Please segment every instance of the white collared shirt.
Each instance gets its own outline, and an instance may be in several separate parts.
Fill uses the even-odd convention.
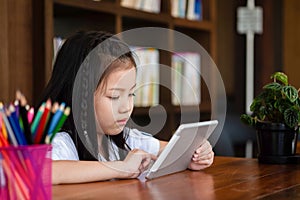
[[[69,134],[65,132],[58,132],[52,142],[52,160],[79,160],[79,156],[74,143]],[[160,146],[159,141],[150,134],[140,131],[136,129],[132,129],[126,128],[128,131],[128,137],[126,140],[127,145],[132,149],[140,149],[151,154],[158,155],[159,150]],[[108,144],[109,156],[109,161],[120,160],[118,153],[118,147],[113,143]],[[107,161],[99,153],[98,160],[103,161]]]

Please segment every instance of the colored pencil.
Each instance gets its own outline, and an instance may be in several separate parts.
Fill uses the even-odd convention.
[[[2,116],[0,114],[0,128],[2,131]]]
[[[19,118],[19,102],[20,101],[16,100],[14,102],[14,108],[16,109],[14,109],[16,113],[17,118]]]
[[[44,143],[51,123],[55,114],[58,110],[59,108],[59,104],[56,102],[55,102],[52,107],[51,110],[50,114],[49,114],[46,126],[44,129],[42,137],[40,141],[40,143]]]
[[[27,111],[25,107],[27,105],[27,101],[24,95],[17,91],[16,97],[17,95],[17,99],[19,102],[19,113],[22,120],[24,133],[26,140],[28,144],[32,144],[32,137],[30,127],[28,121],[27,115]]]
[[[5,124],[3,118],[2,121],[2,133],[5,139],[8,139],[8,136]],[[1,117],[2,119],[2,115],[0,115]]]
[[[7,174],[7,177],[13,177],[13,178],[16,182],[16,184],[10,184],[15,188],[10,190],[12,191],[15,190],[18,192],[11,192],[10,196],[12,196],[11,200],[12,199],[29,199],[29,196],[28,189],[25,183],[24,184],[24,179],[20,177],[20,175],[17,170],[15,170],[12,164],[12,163],[9,162],[9,158],[4,158],[2,164],[4,170]],[[4,156],[6,154],[3,154],[3,158]],[[17,195],[18,197],[14,196]]]
[[[22,164],[21,164],[23,160],[24,159],[22,154],[18,154],[18,157],[17,154],[12,151],[4,151],[3,150],[2,155],[4,157],[4,161],[6,159],[7,161],[16,167],[16,169],[14,173],[18,173],[26,183],[28,186],[29,182],[29,178],[26,173],[24,167],[22,167]],[[9,147],[9,144],[7,140],[0,134],[0,136],[1,146],[5,147]],[[31,174],[33,173],[32,168],[30,165],[26,164],[27,168]],[[26,160],[25,161],[26,163]]]
[[[6,173],[10,171],[10,169],[12,174],[8,175],[9,177],[13,177],[13,175],[15,180],[16,180],[17,185],[14,186],[18,188],[23,195],[26,195],[28,189],[27,186],[30,186],[30,182],[29,177],[26,173],[24,167],[22,167],[21,163],[23,160],[23,156],[17,153],[19,153],[20,152],[8,151],[1,151],[1,155],[3,156],[3,165],[6,161],[7,167],[5,170]],[[0,135],[0,140],[3,147],[8,147],[9,145],[7,141],[6,142],[2,135]],[[19,160],[17,155],[17,154],[19,155]]]
[[[41,118],[43,113],[44,113],[45,107],[45,103],[43,103],[39,108],[37,113],[31,125],[31,132],[33,136],[34,138],[35,136],[35,134]]]
[[[48,132],[47,130],[47,135],[50,135],[54,130],[60,120],[61,116],[62,117],[65,107],[65,103],[61,103],[61,106],[60,104],[59,108],[54,115],[49,127]]]
[[[7,129],[9,138],[11,142],[14,146],[17,146],[18,144],[17,140],[12,129],[10,125],[9,120],[8,120],[6,115],[4,109],[2,102],[0,102],[0,113],[2,116],[2,118]]]
[[[28,144],[27,143],[25,136],[20,126],[19,121],[19,120],[16,114],[15,108],[11,103],[8,108],[8,110],[7,115],[13,129],[15,133],[16,136],[17,134],[17,137],[19,144],[24,145]]]
[[[34,109],[35,108],[31,107],[28,112],[27,115],[28,123],[31,124],[34,116]]]
[[[70,115],[70,107],[66,107],[66,108],[62,116],[54,130],[50,137],[50,143],[51,143],[56,134],[61,128],[69,115]]]
[[[13,131],[13,135],[14,134],[17,141],[18,146],[19,145],[23,145],[24,143],[24,141],[23,141],[20,133],[15,122],[12,117],[10,111],[6,110],[6,115],[10,125]]]
[[[8,184],[8,181],[6,181],[7,178],[4,172],[4,170],[2,166],[0,169],[0,197],[2,197],[2,199],[9,199],[8,197],[8,193],[6,188],[5,190],[5,186],[7,189],[8,185],[7,187]],[[3,160],[1,153],[0,155],[0,160]]]
[[[4,138],[7,139],[7,134],[4,122],[3,123],[2,115],[0,115],[0,131]]]
[[[44,129],[46,125],[49,115],[49,114],[51,107],[51,101],[49,98],[46,103],[45,109],[43,113],[37,129],[34,139],[34,143],[36,144],[40,143]]]

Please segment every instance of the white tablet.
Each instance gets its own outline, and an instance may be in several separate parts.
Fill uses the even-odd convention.
[[[166,146],[157,159],[146,173],[146,178],[151,179],[159,177],[165,175],[181,171],[186,170],[196,149],[207,139],[208,139],[211,134],[218,124],[218,120],[213,120],[209,121],[201,122],[185,124],[180,125]]]

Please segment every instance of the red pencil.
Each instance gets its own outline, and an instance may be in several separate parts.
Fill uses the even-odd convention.
[[[5,172],[8,173],[8,177],[12,178],[16,180],[16,186],[15,184],[16,189],[19,189],[21,193],[18,195],[22,195],[23,197],[24,198],[28,196],[28,186],[31,186],[28,174],[23,167],[21,163],[22,161],[20,156],[18,160],[18,155],[19,151],[12,151],[3,149],[3,150],[0,151],[3,158],[2,162],[4,169]],[[9,147],[8,141],[2,136],[4,135],[0,135],[0,142],[3,147]]]
[[[49,115],[49,114],[51,107],[51,101],[49,98],[46,103],[45,109],[39,122],[38,128],[35,135],[34,142],[35,144],[39,144],[41,140],[45,127],[46,126]]]

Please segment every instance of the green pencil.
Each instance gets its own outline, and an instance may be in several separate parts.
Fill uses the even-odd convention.
[[[50,143],[51,143],[56,134],[61,128],[66,120],[70,113],[70,107],[66,107],[66,108],[62,116],[54,130],[50,137]],[[46,143],[49,142],[49,138],[47,139],[46,137]]]
[[[40,107],[38,110],[39,111],[35,114],[37,115],[35,116],[33,121],[31,125],[31,134],[35,135],[35,133],[36,131],[40,120],[45,108],[45,101]]]

